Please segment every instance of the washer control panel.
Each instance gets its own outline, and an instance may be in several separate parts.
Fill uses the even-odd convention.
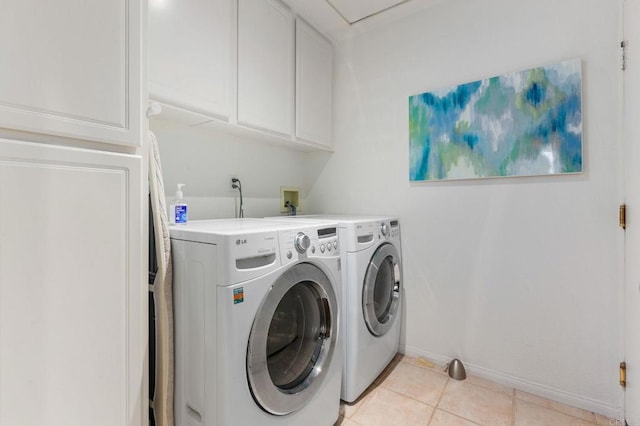
[[[280,241],[282,258],[283,262],[305,259],[311,257],[334,257],[339,256],[339,243],[337,230],[336,226],[321,227],[316,226],[290,230],[286,230],[280,231]]]

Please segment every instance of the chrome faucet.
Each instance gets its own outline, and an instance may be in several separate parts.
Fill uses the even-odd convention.
[[[296,210],[296,206],[289,202],[289,201],[285,201],[285,206],[288,210],[288,215],[290,216],[294,216],[297,214]]]

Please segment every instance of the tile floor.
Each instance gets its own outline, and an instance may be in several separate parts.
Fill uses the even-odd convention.
[[[428,361],[399,355],[358,400],[351,404],[342,403],[340,417],[335,426],[405,426],[418,425],[441,426],[561,426],[565,425],[620,426],[625,423],[587,411],[562,404],[470,375],[463,381],[451,380],[440,366],[435,366]]]

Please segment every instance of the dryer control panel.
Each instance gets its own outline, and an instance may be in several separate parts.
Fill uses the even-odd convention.
[[[390,237],[393,238],[398,239],[400,238],[400,234],[399,221],[397,220],[392,220],[389,222],[390,230]]]
[[[394,243],[399,247],[400,241],[400,227],[399,220],[395,218],[379,218],[381,219],[364,220],[345,223],[341,226],[341,235],[343,239],[342,243],[346,252],[356,252],[368,249],[377,246],[383,241]]]

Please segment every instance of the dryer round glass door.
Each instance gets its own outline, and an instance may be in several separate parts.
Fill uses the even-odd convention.
[[[368,329],[374,336],[382,336],[391,328],[397,315],[400,302],[401,279],[400,272],[400,261],[398,253],[393,245],[388,243],[380,246],[376,251],[370,261],[364,278],[362,299],[364,319]]]
[[[253,397],[264,410],[275,415],[285,415],[300,409],[311,400],[321,386],[332,361],[337,335],[337,302],[332,282],[320,268],[309,263],[301,263],[294,266],[278,278],[263,301],[254,320],[249,339],[247,355],[247,375]]]

